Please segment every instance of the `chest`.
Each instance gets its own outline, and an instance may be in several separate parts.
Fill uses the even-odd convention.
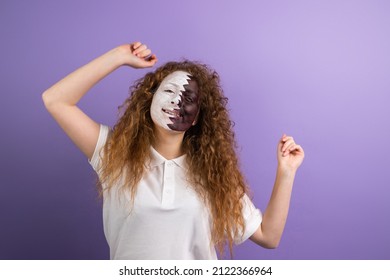
[[[145,170],[144,176],[138,184],[133,206],[130,211],[132,219],[144,221],[160,219],[170,221],[176,221],[185,219],[195,221],[199,219],[204,219],[209,220],[208,210],[205,204],[189,181],[188,176],[184,169],[179,167],[172,162],[168,162]],[[116,213],[121,213],[121,217],[129,219],[129,204],[122,202],[130,201],[130,195],[125,195],[127,196],[124,200],[122,199],[111,201],[111,207],[116,208]],[[117,201],[123,201],[120,203]]]
[[[194,214],[198,214],[204,210],[205,206],[191,184],[185,171],[171,162],[160,166],[157,166],[147,171],[144,175],[138,186],[136,198],[134,206],[134,210],[138,209],[143,211],[182,212],[189,215]]]

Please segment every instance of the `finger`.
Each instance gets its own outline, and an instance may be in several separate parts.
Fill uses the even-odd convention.
[[[151,54],[151,50],[149,49],[145,49],[147,50],[144,50],[138,53],[137,56],[141,58],[145,58],[149,56]]]
[[[290,145],[295,144],[294,140],[295,139],[291,138],[289,139],[285,142],[284,142],[282,146],[282,150],[283,152],[287,150],[289,146],[292,146]]]
[[[295,146],[292,150],[291,152],[296,152],[304,154],[303,148],[299,145],[295,145]]]
[[[284,142],[285,141],[292,136],[289,136],[284,133],[281,140],[282,141]]]
[[[147,46],[143,44],[143,45],[138,46],[133,52],[134,55],[137,55],[141,52],[147,49]]]
[[[278,144],[279,145],[279,149],[281,150],[285,141],[286,141],[286,136],[287,138],[286,134],[283,134],[283,135],[280,140]]]
[[[291,136],[284,135],[281,140],[283,142],[285,142],[291,139],[293,139],[293,137]]]
[[[157,58],[155,54],[151,54],[149,57],[145,58],[147,61],[154,61],[154,63],[157,62],[158,59]]]
[[[295,146],[293,145],[297,145],[295,143],[291,143],[290,145],[286,147],[284,151],[282,151],[283,154],[287,154],[294,149],[291,148]]]
[[[156,55],[153,54],[147,58],[143,61],[144,66],[147,67],[152,67],[158,60],[156,56]]]
[[[130,44],[132,52],[133,51],[138,48],[138,47],[142,45],[141,42],[135,42],[131,44]]]
[[[282,153],[284,156],[289,154],[291,152],[292,148],[295,144],[296,143],[292,143],[292,144],[285,148],[286,149],[282,151]]]
[[[151,65],[152,66],[158,61],[158,57],[157,59],[156,55],[153,54],[146,59]]]
[[[303,150],[301,146],[296,144],[292,145],[285,151],[283,155],[294,154],[299,153],[303,153]]]

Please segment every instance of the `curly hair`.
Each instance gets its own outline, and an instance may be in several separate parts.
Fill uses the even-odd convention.
[[[223,257],[225,247],[228,246],[231,258],[234,239],[245,229],[241,199],[248,190],[239,167],[232,121],[230,120],[227,108],[227,100],[220,85],[219,75],[205,64],[185,60],[180,62],[170,62],[147,74],[142,78],[136,81],[130,90],[130,95],[121,107],[124,112],[114,127],[111,135],[103,150],[102,169],[100,181],[108,186],[105,190],[109,190],[116,183],[121,182],[122,189],[130,191],[133,202],[136,192],[138,183],[144,174],[145,163],[150,157],[150,147],[154,142],[154,126],[150,113],[150,108],[154,93],[164,78],[171,73],[179,70],[188,72],[197,83],[200,94],[200,110],[197,123],[185,132],[182,147],[185,153],[190,172],[189,176],[195,190],[209,208],[213,224],[211,239],[219,252]]]

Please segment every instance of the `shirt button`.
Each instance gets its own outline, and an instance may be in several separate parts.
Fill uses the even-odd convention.
[[[173,192],[170,190],[166,190],[166,191],[167,194],[171,194]]]

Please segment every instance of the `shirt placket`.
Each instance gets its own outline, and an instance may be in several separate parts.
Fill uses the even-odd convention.
[[[164,164],[163,188],[162,197],[162,207],[165,208],[171,208],[173,205],[175,192],[174,194],[174,188],[175,182],[174,173],[175,163],[172,161],[165,161]]]

